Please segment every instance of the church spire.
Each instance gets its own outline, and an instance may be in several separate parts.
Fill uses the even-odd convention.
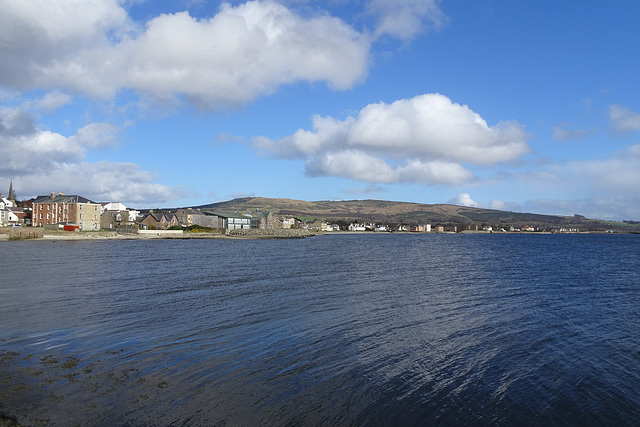
[[[13,188],[12,179],[11,177],[9,191],[8,196],[8,200],[11,201],[15,201],[15,194]]]

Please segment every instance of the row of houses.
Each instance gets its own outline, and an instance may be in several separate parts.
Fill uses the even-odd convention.
[[[36,227],[67,229],[76,229],[84,231],[97,230],[111,230],[127,228],[153,229],[188,228],[197,227],[228,230],[243,229],[305,228],[324,232],[341,231],[340,225],[321,221],[303,223],[293,217],[276,215],[268,211],[238,212],[220,212],[204,209],[190,208],[142,211],[129,209],[123,204],[116,202],[98,203],[81,196],[53,192],[45,196],[39,196],[30,203],[31,215],[26,215],[24,208],[13,207],[13,202],[5,198],[0,199],[8,209],[14,209],[15,213],[9,210],[5,216],[11,218],[0,225],[32,225]],[[393,226],[369,223],[355,223],[348,224],[346,231],[400,231],[431,232],[431,225],[397,225]],[[26,217],[30,217],[30,224]]]
[[[130,209],[118,202],[98,203],[81,196],[53,192],[46,196],[39,196],[30,203],[31,210],[30,223],[15,216],[4,225],[31,225],[37,227],[77,229],[84,231],[97,230],[109,230],[127,227],[136,227],[144,229],[160,229],[198,227],[220,229],[256,229],[293,228],[296,224],[295,218],[278,216],[266,211],[259,211],[239,213],[216,212],[211,210],[190,208],[167,210],[156,210],[142,211]],[[13,206],[12,201],[2,198],[3,203],[9,207]],[[25,213],[24,207],[15,209]]]
[[[387,232],[391,232],[395,231],[404,232],[410,231],[411,232],[431,232],[431,224],[424,224],[410,225],[400,224],[393,226],[385,224],[361,223],[350,223],[347,228],[348,231],[364,231]]]
[[[205,209],[187,208],[173,210],[150,211],[139,217],[139,223],[142,228],[148,228],[165,229],[177,226],[187,228],[200,227],[231,230],[240,229],[258,229],[293,228],[298,224],[294,217],[280,216],[267,211],[239,212],[219,212]]]

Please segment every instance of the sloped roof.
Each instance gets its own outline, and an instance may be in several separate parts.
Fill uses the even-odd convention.
[[[174,218],[177,218],[176,215],[170,212],[150,212],[143,216],[142,222],[145,218],[151,217],[157,222],[161,222],[163,217],[168,221],[170,221]]]
[[[251,219],[251,217],[245,215],[234,213],[213,212],[208,211],[210,212],[205,212],[206,214],[211,215],[215,215],[224,218],[236,218],[247,219]]]
[[[84,197],[77,195],[66,195],[60,194],[52,197],[51,195],[43,196],[38,196],[33,202],[34,204],[38,203],[42,204],[55,203],[63,203],[67,204],[76,203],[85,203],[98,204]]]

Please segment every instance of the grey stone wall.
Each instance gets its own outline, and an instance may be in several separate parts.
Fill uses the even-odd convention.
[[[227,230],[226,234],[227,236],[248,237],[260,237],[283,238],[297,238],[314,236],[322,233],[320,233],[309,230],[299,229],[237,229],[235,230]]]
[[[30,239],[43,238],[43,228],[25,227],[11,227],[9,230],[9,240],[17,240]]]

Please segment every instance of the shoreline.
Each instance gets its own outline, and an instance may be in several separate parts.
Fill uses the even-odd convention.
[[[78,232],[41,230],[37,233],[29,233],[25,235],[14,235],[6,233],[0,233],[0,241],[24,241],[28,240],[37,241],[85,241],[108,240],[165,240],[169,239],[190,240],[217,239],[237,240],[305,238],[325,234],[321,233],[295,229],[293,230],[234,230],[223,234],[219,233],[193,232],[186,233],[172,230],[159,230],[151,232],[137,233],[118,233],[114,231],[100,231]]]
[[[270,230],[235,230],[243,233],[168,233],[159,230],[151,233],[140,233],[120,234],[114,231],[84,232],[78,232],[48,231],[39,236],[15,237],[5,233],[0,233],[0,241],[23,241],[27,240],[40,241],[85,241],[108,240],[166,240],[170,239],[185,240],[201,240],[214,239],[237,240],[280,239],[293,239],[327,235],[397,235],[448,234],[475,235],[479,234],[494,235],[549,235],[553,234],[568,235],[609,234],[638,234],[630,232],[615,232],[611,233],[600,231],[592,231],[565,233],[539,232],[495,232],[473,231],[451,232],[385,232],[363,231],[352,232],[348,231],[328,232],[310,232],[306,230],[300,230],[293,233],[291,229],[285,233],[281,231],[275,233]]]

